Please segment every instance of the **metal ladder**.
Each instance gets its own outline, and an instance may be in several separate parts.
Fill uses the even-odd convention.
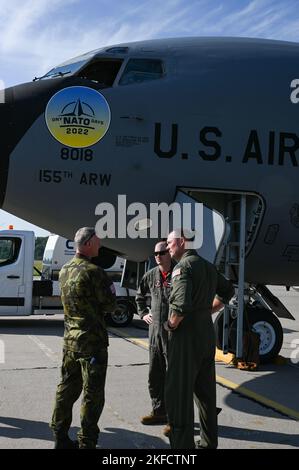
[[[243,325],[245,284],[244,281],[245,261],[246,239],[246,195],[235,195],[237,196],[228,202],[227,211],[227,221],[231,229],[230,239],[226,245],[224,254],[225,258],[225,274],[228,278],[232,266],[238,267],[237,301],[235,305],[225,305],[223,321],[223,354],[228,353],[229,325],[229,319],[232,312],[236,313],[237,319],[237,333],[236,358],[242,358],[243,352]]]

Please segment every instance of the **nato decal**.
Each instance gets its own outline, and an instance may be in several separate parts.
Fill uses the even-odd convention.
[[[64,145],[75,148],[82,148],[92,146],[101,140],[109,129],[111,117],[109,105],[103,95],[95,90],[90,88],[79,86],[72,86],[59,91],[50,99],[45,112],[45,118],[48,129],[54,138],[59,142]]]

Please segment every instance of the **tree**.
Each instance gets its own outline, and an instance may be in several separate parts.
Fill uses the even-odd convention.
[[[45,248],[48,238],[49,237],[36,237],[35,242],[35,260],[42,260]]]

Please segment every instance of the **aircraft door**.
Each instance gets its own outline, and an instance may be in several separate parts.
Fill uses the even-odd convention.
[[[147,269],[147,262],[139,262],[139,263],[127,260],[125,260],[122,275],[120,286],[132,290],[136,290],[138,287],[143,276]]]
[[[6,236],[0,238],[0,314],[5,315],[14,315],[18,313],[18,308],[24,306],[25,302],[24,293],[22,296],[22,288],[24,281],[24,256],[21,255],[24,250],[24,241],[23,237],[12,237]]]
[[[184,204],[191,205],[191,227],[186,227],[196,231],[196,235],[201,243],[199,247],[196,250],[201,257],[214,264],[220,259],[225,244],[229,236],[229,226],[222,215],[218,212],[202,204],[196,208],[195,204],[199,202],[181,191],[178,191],[174,202],[179,203],[182,209],[180,213],[184,214]],[[175,223],[172,217],[169,225],[175,229]]]

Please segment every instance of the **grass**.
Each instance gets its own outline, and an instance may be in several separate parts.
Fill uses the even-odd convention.
[[[42,260],[35,260],[34,265],[41,273],[42,270]],[[38,272],[35,270],[33,270],[33,275],[35,276],[39,276]]]

